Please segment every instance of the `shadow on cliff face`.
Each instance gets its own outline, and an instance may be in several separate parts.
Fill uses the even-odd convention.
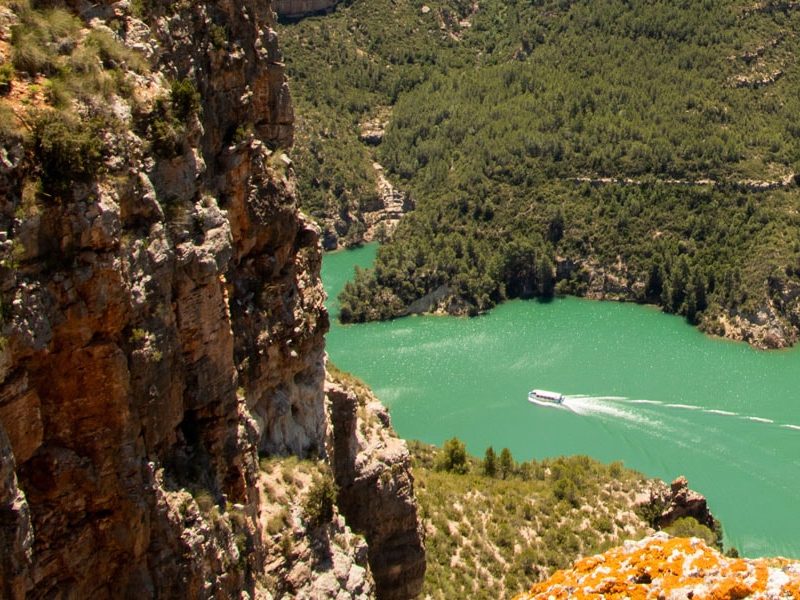
[[[202,490],[210,494],[217,504],[221,499],[221,491],[214,473],[210,455],[204,447],[201,435],[203,428],[196,411],[190,410],[184,414],[184,419],[179,426],[176,437],[176,442],[164,460],[165,482],[169,489],[173,491],[180,489],[188,489],[194,494]]]

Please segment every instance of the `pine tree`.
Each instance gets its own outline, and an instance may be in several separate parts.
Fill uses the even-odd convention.
[[[499,470],[501,475],[503,479],[505,479],[514,472],[514,461],[511,453],[508,448],[503,448],[500,455],[499,464]]]
[[[490,445],[486,450],[484,459],[483,464],[483,471],[486,476],[491,477],[495,477],[497,472],[497,461],[495,452]]]
[[[441,470],[463,474],[465,474],[468,470],[466,449],[464,443],[456,437],[447,440],[444,444],[442,452],[437,467]]]

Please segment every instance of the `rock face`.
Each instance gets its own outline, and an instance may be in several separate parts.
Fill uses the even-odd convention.
[[[516,600],[534,600],[628,598],[633,600],[702,598],[715,599],[757,598],[765,600],[791,599],[800,597],[800,562],[783,559],[730,559],[707,547],[700,539],[670,538],[666,533],[658,533],[639,542],[628,542],[622,547],[613,549],[603,554],[578,560],[570,570],[558,571],[549,579],[533,586],[529,592],[517,596]]]
[[[361,202],[357,208],[353,206],[335,216],[323,219],[322,244],[326,250],[334,250],[341,247],[377,241],[383,242],[391,236],[403,216],[415,208],[415,203],[410,194],[395,187],[384,174],[383,167],[377,163],[373,163],[375,174],[376,195],[371,201]]]
[[[651,525],[660,529],[668,527],[678,519],[685,517],[691,517],[701,524],[713,530],[717,529],[718,525],[717,521],[710,511],[705,497],[699,493],[689,488],[687,479],[683,476],[678,476],[669,486],[657,480],[653,480],[654,484],[648,491],[636,498],[635,504],[640,507],[645,508],[645,512],[652,515]]]
[[[329,325],[319,275],[321,256],[318,230],[297,213],[291,162],[281,151],[293,142],[293,113],[269,2],[223,0],[213,3],[147,3],[147,14],[136,16],[128,2],[66,3],[82,17],[86,29],[113,26],[123,42],[151,60],[153,73],[125,72],[129,97],[112,96],[105,105],[77,104],[81,115],[113,110],[118,127],[102,134],[110,150],[100,171],[54,196],[34,193],[38,167],[16,146],[3,149],[0,170],[0,292],[3,316],[0,373],[0,592],[3,597],[135,598],[209,598],[272,597],[260,516],[268,501],[258,489],[258,453],[324,456],[329,427],[324,394],[324,335]],[[199,106],[185,115],[171,153],[155,152],[150,124],[180,81],[199,91]],[[333,598],[370,595],[370,586],[333,577],[325,589]],[[383,502],[379,490],[363,490]]]
[[[656,524],[661,528],[667,527],[679,518],[691,517],[707,527],[714,529],[717,522],[708,509],[706,498],[694,490],[689,489],[687,480],[684,476],[680,476],[671,483],[668,494],[663,494],[661,499],[665,507],[658,519]]]
[[[391,600],[414,597],[421,591],[425,570],[425,554],[421,527],[417,517],[417,504],[414,494],[409,454],[405,441],[398,439],[393,433],[388,412],[366,389],[358,393],[337,383],[330,383],[325,387],[330,406],[333,429],[332,442],[333,470],[339,490],[339,507],[353,528],[364,533],[370,548],[369,560],[377,588],[379,598]],[[364,498],[371,498],[369,503],[364,503]]]

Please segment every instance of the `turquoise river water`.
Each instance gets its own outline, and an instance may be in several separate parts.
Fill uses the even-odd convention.
[[[402,437],[438,444],[455,435],[465,441],[470,452],[481,457],[487,446],[508,447],[517,460],[583,453],[607,462],[621,459],[625,465],[666,481],[684,473],[692,486],[706,496],[715,515],[723,521],[727,541],[748,556],[771,555],[800,556],[800,351],[758,352],[745,345],[707,337],[678,318],[649,307],[566,298],[547,303],[535,301],[511,301],[478,318],[410,317],[388,322],[341,326],[336,321],[336,296],[357,265],[368,266],[375,257],[375,246],[326,255],[322,266],[332,324],[326,346],[335,365],[364,379],[391,411],[394,426]],[[560,391],[568,396],[563,408],[532,405],[525,397],[533,387]]]

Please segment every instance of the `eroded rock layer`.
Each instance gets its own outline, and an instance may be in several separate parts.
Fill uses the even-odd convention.
[[[397,599],[413,597],[420,593],[425,571],[425,555],[422,532],[417,519],[417,506],[410,467],[410,457],[405,441],[397,438],[393,432],[388,411],[364,388],[359,393],[338,383],[330,383],[326,386],[333,422],[332,450],[334,475],[339,488],[339,507],[351,526],[364,533],[370,548],[370,563],[380,598]],[[371,498],[366,504],[363,498]]]
[[[83,37],[99,30],[145,57],[152,71],[116,66],[126,84],[99,104],[79,98],[72,109],[82,117],[110,113],[101,135],[105,149],[102,166],[52,193],[34,193],[39,179],[54,178],[17,145],[3,149],[0,165],[0,286],[3,320],[0,371],[0,596],[11,598],[181,598],[268,597],[282,588],[265,575],[269,559],[261,517],[266,501],[258,486],[258,453],[323,456],[331,427],[325,408],[324,335],[329,325],[319,275],[321,256],[318,230],[298,214],[290,159],[283,152],[292,142],[293,113],[269,1],[222,0],[215,2],[71,2],[66,4],[81,20]],[[350,568],[327,579],[325,590],[334,597],[365,597],[373,587],[366,571]],[[344,540],[336,556],[358,553],[329,568],[363,564],[364,551],[348,541],[350,529],[336,517],[328,533]],[[14,80],[16,94],[35,96],[30,80]],[[6,10],[1,41],[9,38],[15,15]],[[301,572],[317,578],[324,561]],[[295,580],[291,590],[315,589]],[[362,573],[348,584],[348,573]]]

